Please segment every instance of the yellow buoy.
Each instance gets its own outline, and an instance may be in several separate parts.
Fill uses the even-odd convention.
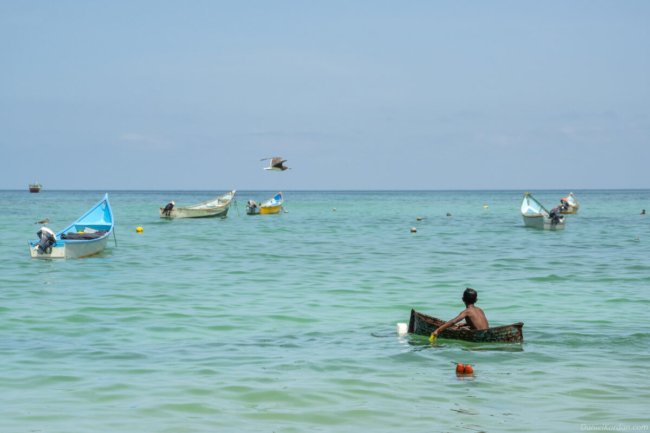
[[[420,221],[423,219],[420,217],[418,217],[417,220]]]
[[[136,230],[137,233],[143,233],[143,228],[141,227],[137,227]]]
[[[488,209],[488,206],[485,206],[482,208],[487,209]]]
[[[333,211],[336,211],[336,208],[333,208]]]

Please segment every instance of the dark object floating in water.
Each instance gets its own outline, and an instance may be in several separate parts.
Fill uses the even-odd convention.
[[[446,216],[451,216],[451,214],[449,213],[447,213]]]
[[[455,325],[444,330],[438,334],[438,338],[460,340],[478,343],[523,343],[522,323],[488,328],[485,330],[470,330],[460,329]],[[412,310],[408,330],[409,333],[428,337],[433,332],[447,322]]]

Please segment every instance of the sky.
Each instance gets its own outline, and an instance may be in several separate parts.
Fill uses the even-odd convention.
[[[1,1],[0,10],[0,189],[23,189],[36,180],[48,189],[134,190],[216,190],[247,189],[300,190],[601,189],[650,188],[650,1],[326,1],[164,2],[131,0],[104,2],[70,1]],[[264,171],[262,158],[281,156],[292,169],[281,173]]]

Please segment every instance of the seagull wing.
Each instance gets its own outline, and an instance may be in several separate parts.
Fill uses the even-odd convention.
[[[271,166],[274,167],[281,168],[283,163],[287,161],[288,160],[281,160],[281,158],[274,158],[271,163]]]

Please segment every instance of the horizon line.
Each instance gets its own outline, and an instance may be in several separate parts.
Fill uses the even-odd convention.
[[[419,192],[428,192],[435,191],[439,192],[458,191],[527,191],[523,188],[513,189],[488,189],[480,188],[478,189],[285,189],[282,191],[299,192]],[[219,188],[217,189],[53,189],[41,190],[39,193],[50,191],[55,192],[63,191],[72,192],[76,191],[91,192],[158,192],[170,191],[189,192],[234,191],[227,188],[223,189]],[[574,191],[648,191],[650,188],[578,188]],[[568,189],[551,188],[549,189],[542,189],[530,188],[527,190],[548,191],[563,191]],[[0,192],[8,192],[18,191],[30,192],[25,188],[19,189],[0,189]],[[241,191],[276,191],[276,189],[241,189]]]

